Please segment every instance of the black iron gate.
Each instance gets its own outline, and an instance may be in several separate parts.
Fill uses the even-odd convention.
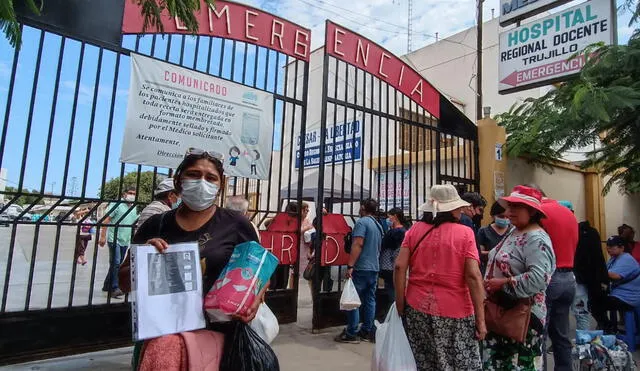
[[[215,30],[209,21],[200,26],[203,32],[196,36],[186,35],[178,23],[167,22],[164,34],[121,35],[124,0],[112,1],[107,13],[99,0],[72,10],[64,0],[45,2],[43,17],[22,17],[23,42],[21,50],[12,49],[4,40],[0,41],[0,115],[3,119],[0,136],[0,365],[126,345],[131,343],[131,323],[128,299],[115,299],[100,289],[108,267],[108,248],[100,248],[94,234],[86,253],[88,265],[76,264],[75,244],[83,226],[129,228],[119,220],[105,225],[105,215],[121,201],[119,196],[126,187],[135,186],[138,196],[129,211],[150,201],[153,187],[173,172],[169,169],[120,163],[118,157],[121,148],[129,80],[129,55],[132,51],[268,92],[274,95],[274,147],[268,181],[228,178],[220,200],[230,195],[242,195],[249,199],[253,221],[263,230],[266,221],[282,209],[281,190],[288,190],[289,199],[301,201],[302,186],[292,193],[293,178],[280,168],[284,158],[294,158],[294,148],[284,149],[284,140],[305,132],[310,31],[257,9],[226,1],[216,1],[217,12],[211,10],[220,24]],[[298,284],[296,278],[292,283],[269,291],[267,301],[282,323],[296,321]],[[257,26],[252,35],[235,32],[236,24],[247,12],[254,17],[268,17],[271,35],[265,35]],[[87,25],[106,28],[85,38]],[[287,39],[286,29],[295,34],[295,40]],[[88,209],[88,214],[76,218],[80,209]],[[296,180],[301,186],[304,180],[301,173]],[[114,41],[114,13],[117,35]],[[69,21],[69,12],[76,20]]]
[[[427,200],[430,187],[435,184],[452,183],[470,191],[478,191],[477,127],[406,63],[375,43],[343,27],[327,21],[322,70],[322,106],[318,117],[310,116],[309,123],[317,123],[320,136],[317,162],[310,161],[303,171],[307,177],[316,171],[313,166],[317,164],[317,214],[325,207],[328,212],[343,215],[352,227],[358,217],[360,201],[367,198],[377,199],[383,212],[398,206],[412,219],[419,218],[418,207]],[[345,314],[339,311],[338,301],[342,288],[345,261],[340,265],[332,264],[331,284],[320,283],[328,278],[317,273],[313,286],[314,294],[313,329],[345,324]],[[386,297],[379,292],[377,304],[379,313],[389,307]],[[321,245],[318,239],[315,246],[316,256],[322,256]],[[308,124],[307,134],[315,128]],[[319,229],[324,229],[320,220]]]

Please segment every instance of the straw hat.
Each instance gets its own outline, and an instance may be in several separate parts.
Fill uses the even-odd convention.
[[[542,194],[539,190],[525,186],[519,185],[514,187],[510,195],[503,197],[498,200],[499,204],[505,208],[507,208],[509,203],[516,203],[523,204],[532,208],[536,210],[546,217],[546,213],[542,210]]]
[[[419,207],[420,211],[433,213],[434,215],[440,212],[448,212],[463,207],[469,206],[471,204],[461,199],[456,189],[453,185],[446,184],[444,185],[435,185],[431,188],[430,195],[430,199],[424,204]]]

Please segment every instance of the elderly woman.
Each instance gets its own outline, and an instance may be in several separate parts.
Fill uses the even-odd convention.
[[[598,327],[602,329],[606,332],[615,334],[617,329],[616,322],[610,320],[607,316],[607,311],[627,311],[640,306],[640,266],[631,254],[624,251],[627,246],[627,241],[619,236],[612,236],[607,241],[607,250],[610,258],[606,265],[611,288],[610,294],[592,303],[592,314],[598,323]]]
[[[516,186],[510,196],[500,199],[501,205],[507,209],[507,215],[511,223],[515,228],[503,241],[490,252],[485,280],[485,287],[491,300],[499,305],[507,307],[522,298],[532,298],[531,317],[525,341],[521,343],[495,333],[490,329],[484,342],[483,361],[483,370],[535,370],[537,365],[541,365],[542,359],[543,331],[546,315],[545,292],[555,268],[555,258],[550,238],[540,225],[540,220],[546,216],[541,207],[542,194],[538,190],[523,186]]]
[[[462,200],[452,185],[434,185],[430,193],[431,201],[421,207],[425,213],[421,222],[417,223],[407,231],[395,264],[394,278],[397,311],[404,316],[406,333],[415,359],[418,370],[477,370],[482,368],[478,340],[483,339],[486,333],[483,304],[484,294],[479,266],[479,259],[473,230],[459,223],[462,208],[470,206],[468,202]],[[407,282],[407,268],[409,273]]]

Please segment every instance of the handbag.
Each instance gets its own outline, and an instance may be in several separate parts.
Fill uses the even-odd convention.
[[[531,319],[531,310],[533,302],[532,298],[513,298],[501,291],[486,298],[484,303],[485,317],[485,323],[488,330],[499,335],[513,340],[524,344]],[[487,278],[489,279],[493,278],[495,262],[495,257],[492,263]],[[504,239],[496,248],[496,255],[504,243]]]
[[[303,272],[303,278],[306,280],[312,280],[315,274],[316,267],[315,258],[311,258],[308,263]]]

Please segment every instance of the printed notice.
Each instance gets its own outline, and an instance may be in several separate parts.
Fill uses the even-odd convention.
[[[151,58],[131,53],[131,77],[126,124],[120,162],[171,168],[177,168],[189,148],[196,148],[220,154],[223,158],[225,175],[267,180],[270,164],[273,139],[273,94]]]
[[[182,244],[170,245],[166,253],[158,253],[154,246],[144,245],[133,245],[130,250],[131,254],[131,275],[134,289],[132,307],[133,336],[135,341],[159,336],[204,328],[206,324],[203,311],[202,286],[202,275],[200,270],[198,246],[195,242]]]

